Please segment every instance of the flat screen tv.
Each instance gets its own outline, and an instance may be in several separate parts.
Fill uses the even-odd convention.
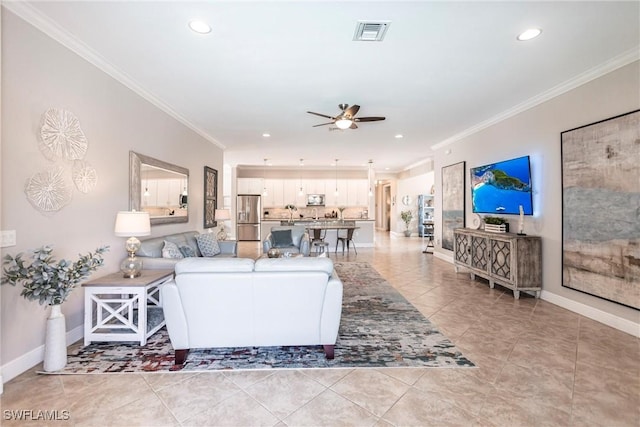
[[[529,156],[525,156],[482,166],[470,168],[471,179],[472,205],[474,213],[503,214],[519,214],[521,205],[525,215],[533,215],[530,163]]]

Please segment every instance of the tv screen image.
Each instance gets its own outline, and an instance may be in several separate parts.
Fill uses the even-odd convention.
[[[517,158],[472,168],[470,169],[471,179],[472,205],[474,213],[503,214],[520,214],[520,205],[525,215],[533,215],[530,163],[529,155]]]

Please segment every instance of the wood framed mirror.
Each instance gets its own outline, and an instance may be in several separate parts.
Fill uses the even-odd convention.
[[[129,209],[132,210],[149,212],[152,225],[159,224],[188,222],[188,208],[189,170],[185,168],[134,152],[130,151]]]

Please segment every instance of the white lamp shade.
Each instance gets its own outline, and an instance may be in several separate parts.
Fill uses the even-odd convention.
[[[146,236],[150,234],[150,217],[148,212],[132,211],[121,211],[117,213],[114,232],[116,236],[126,237],[141,236]]]
[[[218,220],[224,221],[225,220],[230,220],[231,218],[229,209],[216,209],[215,212],[215,219]]]

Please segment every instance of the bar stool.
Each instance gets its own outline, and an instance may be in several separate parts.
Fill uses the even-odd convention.
[[[345,244],[346,242],[347,252],[349,252],[349,243],[350,241],[353,245],[354,250],[357,255],[357,251],[355,243],[353,241],[353,234],[356,228],[350,228],[346,229],[337,229],[337,237],[335,253],[336,251],[337,253],[338,243],[342,242],[342,252],[344,255]]]

